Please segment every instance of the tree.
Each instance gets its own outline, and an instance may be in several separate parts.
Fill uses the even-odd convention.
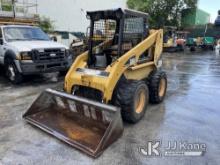
[[[53,22],[50,18],[46,17],[42,16],[44,17],[40,17],[39,26],[39,28],[40,26],[42,30],[43,28],[43,31],[48,32],[50,32],[54,30],[54,20]]]
[[[149,16],[149,21],[151,26],[156,28],[165,26],[175,26],[179,27],[180,25],[181,15],[181,11],[186,8],[196,8],[198,0],[127,0],[127,4],[129,8],[149,13],[150,17]]]

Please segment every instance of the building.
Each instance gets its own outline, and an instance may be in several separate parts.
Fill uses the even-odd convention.
[[[126,6],[126,0],[61,0],[38,0],[38,13],[42,16],[50,17],[50,18],[56,22],[54,22],[55,26],[55,30],[62,31],[78,31],[83,32],[85,33],[88,26],[89,26],[89,22],[86,18],[86,11],[98,10],[105,9],[114,8],[118,8],[120,7],[125,8]]]
[[[185,9],[182,11],[182,15],[181,26],[184,27],[190,27],[200,25],[205,25],[209,23],[210,23],[210,18],[211,18],[209,13],[207,13],[207,12],[197,8],[195,9]]]

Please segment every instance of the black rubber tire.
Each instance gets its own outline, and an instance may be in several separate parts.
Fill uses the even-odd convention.
[[[157,104],[162,102],[164,99],[166,94],[167,86],[167,76],[165,72],[163,71],[155,70],[157,71],[153,71],[150,75],[149,79],[148,80],[150,96],[149,98],[151,103]],[[159,94],[160,90],[160,85],[161,79],[164,79],[165,81],[165,91],[163,95],[164,96],[160,96]]]
[[[214,51],[215,50],[215,46],[213,44],[212,47],[211,45],[209,49],[212,51]]]
[[[183,52],[184,50],[184,46],[182,45],[177,45],[178,52]]]
[[[130,81],[123,79],[125,80],[120,80],[113,95],[113,104],[117,106],[121,107],[121,112],[123,120],[130,123],[137,123],[144,115],[147,108],[148,102],[149,104],[149,92],[148,87],[144,81]],[[145,90],[146,96],[145,94],[146,101],[145,99],[144,105],[141,112],[139,113],[138,114],[135,110],[135,99],[137,99],[136,95],[137,95],[140,90]]]
[[[195,47],[190,47],[190,51],[193,52],[196,50]]]
[[[5,66],[4,64],[5,69],[5,73],[7,78],[14,84],[20,84],[23,80],[23,75],[20,73],[19,72],[13,60],[14,59],[8,58],[6,59],[5,60]],[[10,68],[13,69],[14,75],[14,76],[11,75]]]

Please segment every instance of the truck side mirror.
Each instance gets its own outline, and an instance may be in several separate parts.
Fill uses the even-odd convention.
[[[4,45],[2,44],[4,43],[2,38],[0,38],[0,45]]]

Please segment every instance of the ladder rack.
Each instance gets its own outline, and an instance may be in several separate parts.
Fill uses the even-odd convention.
[[[37,13],[37,6],[38,8],[37,2],[36,0],[32,0],[30,3],[30,0],[0,0],[0,22],[1,26],[3,23],[4,25],[8,24],[25,25],[34,25],[38,24],[40,19],[38,14]]]

